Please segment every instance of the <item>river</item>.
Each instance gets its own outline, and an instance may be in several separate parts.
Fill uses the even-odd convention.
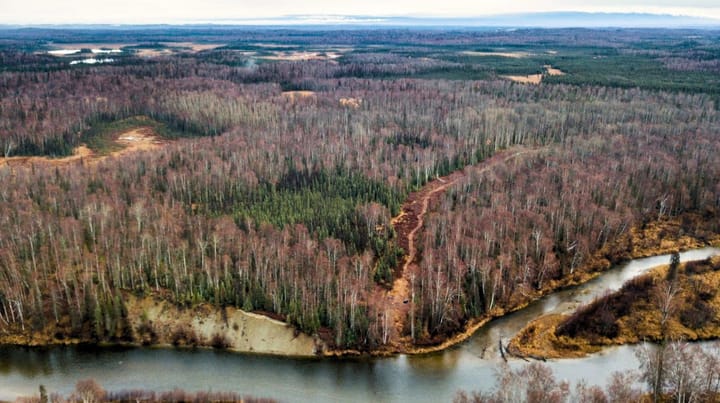
[[[450,401],[458,390],[489,390],[495,383],[495,370],[501,361],[497,349],[498,340],[510,338],[530,320],[544,313],[571,310],[611,289],[617,289],[625,281],[653,267],[669,263],[669,255],[633,260],[620,266],[581,286],[555,293],[537,301],[524,309],[494,321],[482,328],[467,342],[442,352],[424,356],[399,356],[388,358],[335,359],[297,359],[239,354],[212,350],[186,350],[149,348],[52,347],[48,348],[0,347],[0,400],[11,400],[20,395],[36,394],[41,383],[51,392],[70,393],[79,379],[94,378],[108,390],[135,389],[170,390],[179,387],[188,391],[205,390],[238,392],[259,397],[271,397],[283,401],[302,402],[331,401],[335,402],[398,401],[433,402]],[[637,368],[638,363],[631,346],[609,348],[587,358],[554,360],[547,361],[558,378],[574,382],[584,378],[591,384],[604,385],[612,372]],[[681,261],[698,260],[720,252],[719,248],[704,248],[681,253]],[[511,360],[511,366],[525,365],[523,361]]]

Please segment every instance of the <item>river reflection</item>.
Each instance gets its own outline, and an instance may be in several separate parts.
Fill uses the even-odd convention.
[[[141,388],[164,391],[180,388],[190,391],[202,390],[227,391],[294,402],[390,402],[403,401],[434,402],[451,400],[458,390],[488,390],[494,385],[496,368],[500,360],[497,350],[498,341],[510,338],[530,320],[544,313],[568,310],[601,294],[608,288],[616,289],[626,280],[652,267],[669,262],[669,255],[637,260],[613,270],[578,288],[561,291],[539,301],[520,311],[490,323],[481,329],[467,342],[443,352],[422,356],[401,356],[378,359],[363,358],[347,359],[297,359],[237,354],[222,351],[139,348],[57,347],[46,348],[0,347],[0,400],[11,400],[18,396],[36,394],[40,384],[45,385],[48,391],[69,394],[79,379],[94,378],[108,390],[136,389]],[[584,378],[591,384],[605,385],[613,371],[636,369],[638,364],[631,346],[611,348],[587,358],[548,361],[558,378],[574,382]],[[695,260],[719,253],[720,249],[706,248],[681,255],[681,260]],[[513,367],[524,365],[524,361],[510,361]]]

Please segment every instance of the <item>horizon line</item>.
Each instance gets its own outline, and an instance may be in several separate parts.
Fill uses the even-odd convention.
[[[410,22],[415,21],[426,26],[487,27],[542,27],[546,26],[537,22],[527,21],[503,21],[514,18],[551,17],[563,18],[563,16],[574,15],[608,17],[616,16],[664,19],[674,19],[681,23],[684,19],[694,24],[679,24],[674,28],[694,26],[720,26],[720,18],[706,17],[683,14],[657,13],[631,11],[625,12],[599,11],[580,11],[567,10],[563,11],[549,11],[475,15],[471,16],[438,16],[410,14],[404,15],[337,14],[291,14],[268,17],[228,18],[179,19],[175,21],[137,22],[31,22],[24,23],[12,22],[0,22],[0,26],[9,27],[52,27],[75,26],[174,26],[181,27],[206,25],[223,26],[354,26],[392,25],[411,26]],[[547,26],[552,28],[567,27],[581,27],[588,26],[586,21],[582,24],[566,24],[556,25],[562,21],[558,21]],[[632,29],[633,25],[614,25],[608,20],[605,25],[599,21],[600,25],[589,25],[594,28],[602,26],[613,27],[619,26]],[[648,28],[653,27],[644,23],[637,27]],[[668,28],[663,25],[655,28]]]

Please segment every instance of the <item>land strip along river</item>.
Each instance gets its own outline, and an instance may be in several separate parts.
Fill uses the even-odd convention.
[[[334,402],[401,401],[427,402],[450,401],[458,390],[489,390],[495,383],[495,370],[501,361],[497,347],[499,339],[506,342],[532,319],[546,313],[571,311],[579,304],[587,302],[611,289],[616,290],[626,281],[654,267],[670,263],[670,254],[635,260],[611,270],[581,286],[557,292],[537,301],[526,308],[489,323],[463,344],[439,353],[422,356],[399,356],[386,358],[336,359],[299,359],[238,354],[221,351],[148,348],[66,347],[32,348],[10,346],[0,347],[0,400],[11,400],[21,395],[37,394],[39,384],[44,384],[48,391],[69,394],[79,379],[94,378],[107,390],[144,389],[168,391],[178,387],[188,391],[205,390],[238,392],[259,397],[271,397],[282,401],[301,402],[330,401]],[[611,347],[587,358],[552,360],[547,362],[558,378],[574,382],[585,378],[590,384],[605,385],[613,371],[636,369],[638,365],[632,346]],[[720,252],[719,248],[704,248],[681,253],[681,261],[699,260]],[[522,360],[510,360],[513,367],[524,365]]]

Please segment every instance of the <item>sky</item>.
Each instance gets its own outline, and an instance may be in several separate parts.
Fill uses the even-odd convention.
[[[55,24],[78,23],[140,24],[155,23],[191,23],[269,18],[293,15],[350,15],[383,16],[450,17],[467,17],[534,12],[569,11],[614,12],[634,12],[693,16],[720,19],[720,0],[557,0],[549,1],[527,0],[500,1],[494,0],[368,0],[354,1],[330,0],[0,0],[0,24]]]

